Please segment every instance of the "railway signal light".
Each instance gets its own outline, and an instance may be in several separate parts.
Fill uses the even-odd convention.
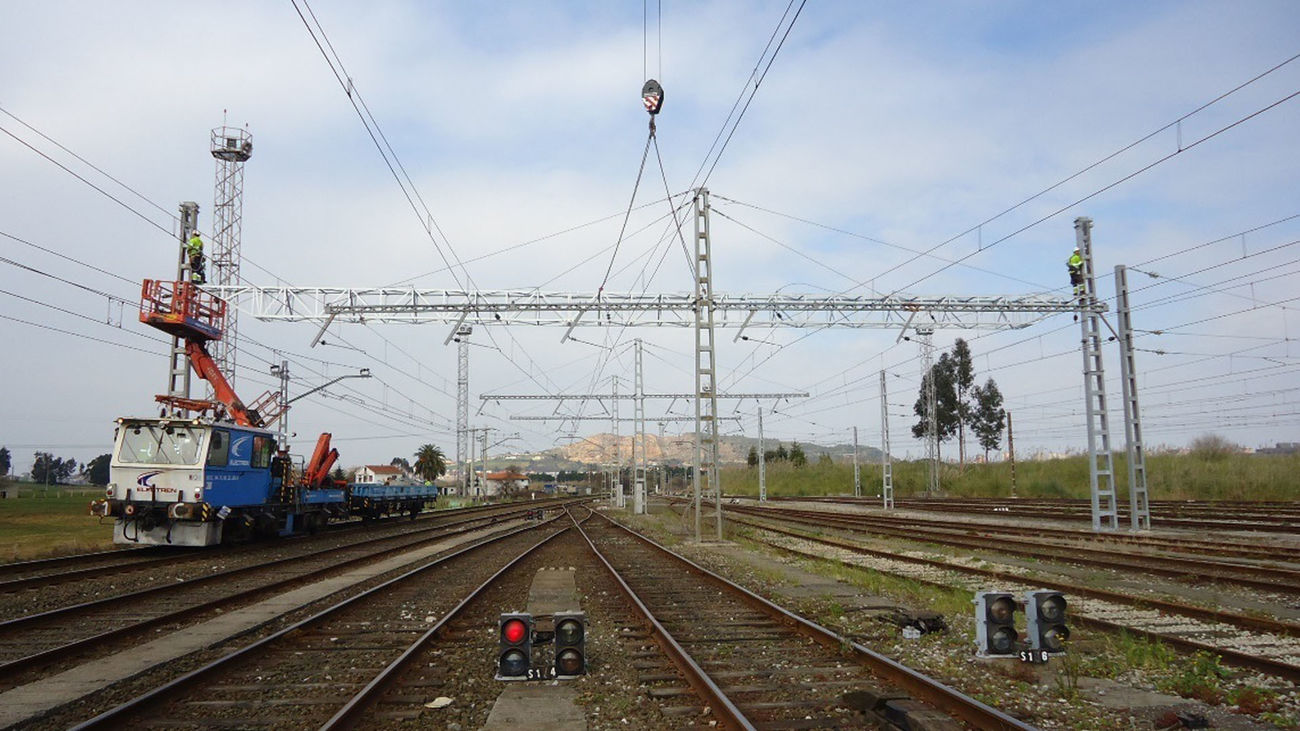
[[[976,633],[977,657],[1004,657],[1014,655],[1018,650],[1019,636],[1014,626],[1015,611],[1017,607],[1013,594],[1006,592],[978,592],[975,597],[976,611]]]
[[[1066,622],[1068,605],[1064,595],[1060,592],[1052,590],[1029,591],[1025,596],[1028,638],[1032,649],[1044,651],[1050,654],[1063,654],[1070,635]]]
[[[499,647],[496,679],[501,680],[528,679],[531,666],[532,639],[534,623],[532,615],[525,613],[506,613],[499,616]]]
[[[556,677],[575,677],[586,673],[585,652],[585,637],[586,615],[582,612],[557,612],[553,615],[554,625],[554,669]]]

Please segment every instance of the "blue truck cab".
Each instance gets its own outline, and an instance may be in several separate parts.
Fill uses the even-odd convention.
[[[275,432],[231,423],[165,418],[119,418],[110,467],[110,480],[104,499],[92,504],[92,514],[115,518],[114,543],[132,545],[146,544],[188,546],[205,546],[220,543],[227,532],[230,538],[242,538],[248,533],[272,533],[293,529],[301,491],[288,487],[288,461],[277,455]]]

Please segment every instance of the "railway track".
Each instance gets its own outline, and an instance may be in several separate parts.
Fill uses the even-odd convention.
[[[1186,528],[1206,530],[1266,532],[1293,535],[1300,532],[1300,503],[1248,503],[1213,501],[1201,502],[1175,501],[1152,501],[1150,505],[1153,524],[1163,528]],[[1008,498],[903,498],[895,501],[895,508],[908,510],[1019,518],[1035,518],[1079,522],[1091,522],[1091,510],[1088,501],[1080,500],[1035,498],[1031,501]],[[769,498],[776,502],[792,501],[871,506],[879,506],[879,499],[843,497],[780,497]],[[1119,506],[1118,521],[1120,526],[1128,525],[1130,518],[1126,506]]]
[[[797,728],[837,728],[923,722],[936,729],[961,727],[936,707],[976,728],[1032,728],[1027,725],[831,633],[701,569],[634,534],[599,517],[565,531],[559,526],[513,533],[492,543],[439,559],[320,612],[203,667],[120,704],[74,727],[85,729],[142,725],[228,726],[288,728],[384,728],[414,720],[425,727],[432,721],[426,700],[441,693],[463,700],[497,694],[504,685],[485,682],[495,650],[495,620],[501,610],[517,608],[529,573],[560,560],[589,575],[584,606],[595,623],[616,624],[623,652],[590,661],[597,688],[604,673],[636,664],[642,692],[662,706],[655,727]],[[845,692],[881,699],[873,716],[843,701]],[[728,620],[699,622],[691,601],[707,601],[710,615]],[[693,669],[690,675],[679,674],[655,645],[673,648],[673,663]],[[623,600],[612,584],[641,588]],[[625,609],[633,604],[652,613],[640,620]],[[485,709],[467,713],[481,726]],[[933,708],[908,698],[925,695]]]
[[[399,553],[480,529],[492,522],[523,513],[528,506],[478,514],[400,534],[305,553],[298,551],[257,564],[229,569],[177,583],[169,583],[124,594],[104,597],[0,622],[0,689],[30,680],[34,673],[46,671],[51,664],[108,654],[163,629],[177,629],[218,612],[226,611],[258,600]]]
[[[1134,554],[1133,545],[1119,545],[1080,540],[1070,544],[1063,544],[1061,540],[1079,538],[1074,531],[1058,532],[1048,526],[1036,530],[1034,540],[1014,537],[1014,530],[1003,532],[999,526],[916,521],[903,517],[881,517],[872,515],[783,508],[729,505],[726,511],[810,525],[815,525],[982,551],[989,551],[1039,560],[1043,559],[1123,571],[1129,573],[1146,573],[1196,583],[1210,582],[1289,594],[1300,594],[1300,569],[1287,566],[1178,555],[1168,551]]]
[[[316,728],[324,724],[395,659],[434,635],[435,619],[450,615],[488,581],[566,529],[557,516],[540,529],[530,525],[427,562],[366,591],[332,605],[202,667],[133,698],[76,725],[76,729],[115,728],[145,724],[214,727]]]
[[[498,613],[521,609],[529,578],[541,569],[558,564],[576,568],[589,621],[589,675],[580,687],[606,688],[616,672],[636,674],[627,692],[649,702],[633,716],[632,727],[703,728],[713,724],[733,728],[837,728],[885,725],[932,728],[1032,728],[1028,724],[791,613],[598,515],[582,524],[563,518],[439,556],[379,585],[297,621],[182,676],[161,672],[159,684],[125,701],[120,691],[50,716],[50,723],[88,728],[153,726],[299,728],[388,728],[404,724],[445,726],[453,719],[465,729],[481,726],[496,695],[506,684],[491,682]],[[845,564],[869,567],[843,547],[822,542],[822,551],[809,550],[813,538],[771,524],[762,529],[786,550],[826,559],[828,549],[843,551]],[[952,571],[916,563],[908,578],[953,587]],[[1074,623],[1085,626],[1104,604],[1072,600]],[[431,710],[434,696],[449,696],[462,706],[457,712]],[[1019,591],[1022,584],[1004,573],[1001,587]],[[588,707],[584,712],[604,725],[610,717]],[[737,515],[732,519],[759,524],[758,520]]]
[[[0,595],[32,588],[46,589],[61,583],[79,582],[112,577],[116,580],[127,573],[160,569],[183,572],[189,565],[201,565],[229,557],[272,550],[289,550],[293,547],[351,540],[350,536],[360,533],[380,536],[410,532],[412,522],[404,518],[392,518],[379,521],[358,521],[330,526],[323,534],[200,549],[153,546],[113,550],[29,561],[0,564]],[[415,522],[418,529],[430,522],[441,522],[448,519],[457,520],[470,516],[517,512],[527,509],[520,504],[506,503],[423,513]],[[570,502],[562,497],[528,503],[529,507],[549,507]]]
[[[1221,558],[1237,558],[1261,561],[1276,561],[1279,555],[1278,549],[1261,547],[1258,541],[1250,542],[1223,538],[1219,540],[1200,540],[1167,532],[1157,535],[1127,532],[1095,532],[1089,529],[1072,529],[1038,523],[1031,524],[990,521],[977,519],[959,521],[917,517],[913,515],[903,517],[878,513],[860,513],[868,517],[908,525],[957,530],[972,535],[998,534],[1037,538],[1045,536],[1106,547],[1122,546],[1157,551],[1209,555]]]
[[[1300,623],[1288,622],[1236,612],[1208,609],[1161,599],[1077,584],[1057,577],[1045,578],[1009,567],[990,569],[981,562],[945,561],[900,550],[878,551],[843,539],[797,531],[763,520],[738,518],[733,514],[728,520],[761,532],[752,537],[778,549],[807,558],[835,561],[847,566],[867,569],[939,587],[965,589],[973,592],[988,588],[988,579],[997,580],[999,589],[1023,594],[1026,590],[1049,588],[1065,592],[1071,596],[1071,619],[1077,624],[1108,632],[1125,632],[1164,642],[1188,653],[1209,652],[1219,656],[1228,664],[1261,672],[1294,682],[1300,682]],[[813,551],[812,544],[825,548]]]
[[[606,518],[589,522],[583,529],[588,541],[647,617],[660,644],[669,649],[675,663],[724,724],[732,728],[837,728],[863,725],[863,716],[845,698],[866,698],[876,723],[884,724],[914,713],[913,726],[925,721],[943,729],[941,712],[977,728],[1032,728],[1020,721],[784,609]],[[923,699],[931,709],[911,698]]]

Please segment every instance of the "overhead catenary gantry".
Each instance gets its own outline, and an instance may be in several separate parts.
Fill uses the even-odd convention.
[[[598,296],[593,293],[523,290],[460,290],[389,287],[375,288],[266,286],[208,287],[243,313],[267,321],[330,323],[349,322],[499,326],[604,327],[695,327],[695,297],[691,292],[659,294],[603,292]],[[984,330],[1018,329],[1029,326],[1049,315],[1076,312],[1079,304],[1070,298],[1045,294],[966,296],[895,295],[883,297],[807,294],[714,294],[714,327],[752,329],[820,328],[897,329],[921,322],[943,329]]]
[[[928,296],[896,294],[883,297],[786,293],[770,294],[724,294],[713,289],[706,189],[699,189],[695,197],[694,291],[663,294],[599,292],[543,292],[536,290],[454,290],[407,287],[353,288],[348,287],[226,286],[211,289],[242,312],[265,321],[313,322],[321,325],[312,341],[313,346],[335,322],[452,324],[448,341],[464,327],[509,325],[565,327],[562,343],[576,327],[687,327],[695,329],[695,390],[688,395],[696,404],[695,534],[701,539],[701,475],[707,479],[713,495],[719,540],[722,528],[721,486],[717,474],[717,400],[714,328],[738,328],[737,340],[746,329],[808,328],[895,329],[928,335],[939,329],[996,330],[1025,328],[1051,315],[1070,312],[1092,322],[1108,307],[1092,294],[1082,298],[1053,296],[1049,294],[961,296],[953,295]],[[1090,419],[1090,454],[1095,461],[1097,452]],[[617,397],[611,401],[613,424],[617,425]],[[1091,470],[1095,505],[1098,468]]]

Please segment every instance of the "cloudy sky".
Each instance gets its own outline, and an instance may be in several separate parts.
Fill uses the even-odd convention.
[[[786,2],[540,3],[313,2],[318,38],[334,51],[439,226],[436,247],[382,158],[293,2],[41,2],[0,5],[0,437],[23,472],[37,449],[84,460],[110,450],[114,417],[154,414],[152,395],[166,389],[165,344],[133,317],[139,279],[172,276],[176,254],[171,216],[182,199],[201,203],[200,230],[211,222],[214,172],[208,132],[224,120],[252,131],[256,150],[246,169],[242,277],[251,284],[513,289],[593,293],[611,271],[605,291],[684,292],[692,285],[679,243],[663,234],[671,213],[664,187],[680,196],[710,168],[716,291],[738,293],[1064,294],[1075,216],[1092,217],[1100,292],[1113,297],[1113,266],[1129,265],[1147,449],[1215,433],[1250,447],[1300,439],[1300,238],[1300,46],[1295,2],[887,3],[808,1],[796,17]],[[431,441],[454,453],[456,349],[442,345],[449,326],[335,325],[323,346],[308,347],[318,326],[242,320],[236,385],[247,401],[273,385],[269,364],[289,360],[294,394],[364,366],[377,377],[346,382],[298,402],[291,417],[299,451],[323,429],[333,432],[348,465],[388,460]],[[889,330],[770,331],[738,344],[719,332],[720,389],[739,392],[807,390],[812,398],[762,404],[766,436],[824,443],[880,440],[879,370],[887,371],[894,452],[922,454],[909,432],[920,372],[916,346]],[[583,328],[564,345],[558,329],[490,328],[475,334],[471,357],[472,425],[493,428],[494,451],[548,448],[574,438],[573,426],[508,418],[553,413],[553,402],[488,402],[479,413],[480,394],[605,392],[632,387],[632,338],[645,338],[647,391],[689,392],[693,359],[690,330]],[[1085,449],[1079,326],[1058,315],[1021,331],[937,333],[939,347],[967,337],[979,380],[996,379],[1014,416],[1019,453]],[[667,100],[649,158],[618,255],[612,253],[639,169],[648,130],[638,91],[648,75],[664,82]],[[709,154],[737,100],[750,100],[755,70],[767,73],[721,155]],[[754,401],[723,404],[731,432],[757,435]],[[1118,357],[1106,344],[1110,403],[1119,408]],[[609,430],[605,422],[582,421],[576,437]],[[1122,446],[1120,412],[1113,412],[1113,440]],[[650,402],[652,420],[670,404]]]

